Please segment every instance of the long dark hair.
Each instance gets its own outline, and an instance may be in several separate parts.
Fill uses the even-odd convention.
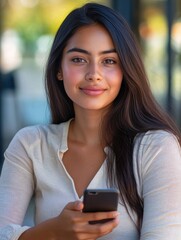
[[[151,130],[163,129],[171,132],[178,137],[180,143],[179,132],[174,123],[166,113],[160,107],[155,100],[151,92],[148,82],[143,63],[142,63],[140,51],[133,34],[123,17],[118,13],[112,9],[106,6],[94,3],[88,3],[83,6],[72,11],[66,18],[58,30],[54,40],[47,64],[46,71],[46,89],[52,117],[52,123],[57,124],[67,121],[75,115],[72,102],[67,95],[64,89],[63,81],[57,81],[57,74],[61,64],[62,54],[67,42],[80,27],[93,24],[98,23],[105,27],[111,36],[121,63],[121,68],[123,72],[123,80],[120,92],[114,101],[110,110],[106,116],[102,126],[102,136],[106,142],[112,149],[113,155],[108,157],[108,177],[112,185],[116,184],[119,189],[122,202],[136,213],[138,220],[137,226],[140,231],[143,215],[143,202],[137,191],[133,170],[133,142],[136,135]]]

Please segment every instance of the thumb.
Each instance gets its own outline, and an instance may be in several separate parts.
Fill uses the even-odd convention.
[[[81,211],[83,208],[83,203],[80,201],[77,201],[73,202],[69,202],[66,206],[65,208],[69,210],[77,211]]]

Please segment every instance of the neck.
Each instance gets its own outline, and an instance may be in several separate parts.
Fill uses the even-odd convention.
[[[94,145],[99,144],[100,146],[101,142],[100,134],[102,117],[99,113],[99,115],[95,114],[85,114],[80,116],[77,114],[75,118],[71,123],[70,130],[70,135],[71,139],[87,144],[88,144]]]

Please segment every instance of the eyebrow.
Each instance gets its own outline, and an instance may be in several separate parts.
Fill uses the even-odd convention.
[[[72,48],[68,50],[67,53],[76,52],[84,53],[85,54],[90,55],[92,54],[88,51],[80,48]],[[109,50],[102,51],[99,53],[100,55],[103,54],[116,53],[116,49],[111,49]]]

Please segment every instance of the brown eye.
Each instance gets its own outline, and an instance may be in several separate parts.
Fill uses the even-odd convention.
[[[72,61],[72,62],[77,63],[85,63],[86,61],[82,58],[75,57],[77,58],[73,58]]]
[[[116,64],[116,61],[112,59],[107,59],[102,62],[105,64],[110,64],[108,65]]]

